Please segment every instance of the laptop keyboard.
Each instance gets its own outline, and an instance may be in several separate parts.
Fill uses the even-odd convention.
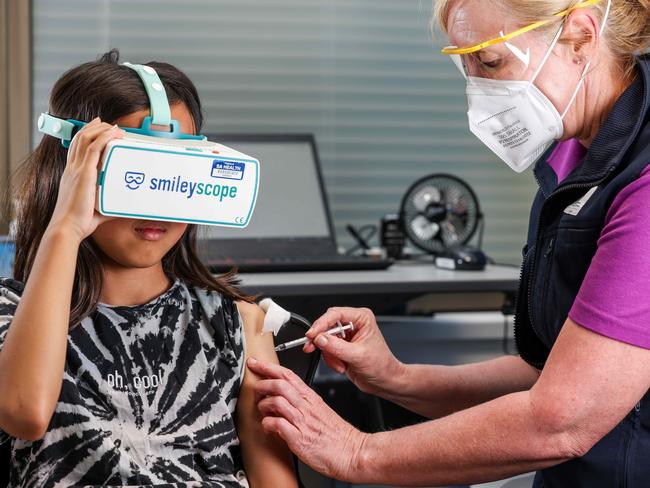
[[[288,256],[268,258],[249,258],[238,260],[212,260],[207,263],[210,270],[219,273],[226,272],[235,267],[242,273],[251,272],[317,271],[367,270],[376,269],[386,269],[392,264],[392,260],[372,258],[360,256],[330,255],[326,256]]]

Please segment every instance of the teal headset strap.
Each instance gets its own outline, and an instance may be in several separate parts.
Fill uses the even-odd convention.
[[[39,131],[41,132],[68,142],[72,139],[74,130],[77,126],[71,122],[53,116],[46,112],[40,115],[37,123]]]
[[[133,69],[138,74],[142,81],[149,99],[150,107],[151,125],[171,126],[171,113],[164,86],[155,70],[149,66],[124,62],[123,65]]]
[[[128,132],[155,137],[194,140],[206,140],[206,136],[181,133],[179,121],[171,119],[171,111],[163,84],[154,69],[148,66],[126,62],[122,64],[137,72],[143,83],[150,103],[150,116],[145,117],[140,128],[122,128]],[[38,128],[40,132],[61,139],[62,145],[67,148],[77,130],[84,126],[86,122],[70,119],[63,119],[55,117],[46,112],[40,115],[38,121]],[[170,130],[152,130],[151,125],[158,126],[169,126]]]

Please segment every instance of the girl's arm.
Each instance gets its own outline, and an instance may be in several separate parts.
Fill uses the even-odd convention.
[[[30,440],[40,439],[46,432],[60,394],[66,353],[72,290],[79,244],[105,219],[94,212],[98,160],[107,142],[122,135],[122,131],[96,119],[79,131],[70,147],[54,213],[41,241],[24,291],[0,352],[0,428],[13,437]]]
[[[264,431],[261,424],[262,416],[257,407],[255,399],[254,388],[259,378],[246,367],[245,373],[237,405],[237,429],[241,444],[244,466],[251,488],[297,487],[294,467],[290,453],[285,443],[275,434],[269,434]],[[238,301],[237,305],[242,318],[246,342],[246,357],[253,356],[278,364],[278,359],[275,353],[272,333],[262,335],[264,312],[256,305]]]

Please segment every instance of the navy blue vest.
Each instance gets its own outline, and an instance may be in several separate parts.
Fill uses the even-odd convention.
[[[581,164],[558,186],[555,173],[542,157],[534,169],[539,189],[532,206],[527,243],[525,247],[515,321],[515,338],[520,356],[536,368],[542,368],[565,321],[596,251],[598,238],[603,228],[606,214],[615,197],[626,186],[638,178],[650,161],[650,54],[639,58],[638,76],[617,102],[603,124]],[[574,488],[650,487],[650,396],[646,395],[618,426],[582,457],[542,471],[536,477],[535,488],[569,487]]]

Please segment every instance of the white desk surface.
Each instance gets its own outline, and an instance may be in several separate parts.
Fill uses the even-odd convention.
[[[249,292],[278,296],[299,296],[338,295],[385,293],[427,293],[516,292],[519,278],[519,271],[516,267],[490,265],[483,271],[450,271],[437,268],[431,263],[400,263],[395,264],[386,270],[366,271],[285,272],[281,273],[261,273],[241,274],[242,288]]]

